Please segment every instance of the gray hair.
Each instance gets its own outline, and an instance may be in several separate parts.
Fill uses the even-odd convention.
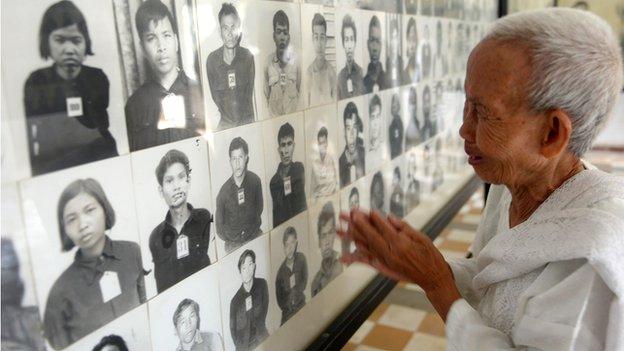
[[[527,86],[529,106],[536,112],[557,108],[565,109],[572,121],[572,131],[568,147],[571,152],[580,157],[590,148],[595,138],[605,124],[614,107],[624,80],[621,52],[615,36],[609,25],[596,15],[581,10],[558,8],[551,8],[540,10],[523,12],[507,16],[495,22],[485,38],[505,42],[519,42],[528,45],[531,51],[530,58],[533,70]]]

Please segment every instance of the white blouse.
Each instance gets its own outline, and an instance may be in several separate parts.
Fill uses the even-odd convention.
[[[463,298],[454,303],[447,317],[447,350],[624,350],[624,180],[597,170],[585,170],[571,178],[556,190],[525,222],[510,229],[508,214],[511,198],[509,191],[502,185],[492,186],[473,247],[474,258],[451,260],[450,264],[458,287]]]

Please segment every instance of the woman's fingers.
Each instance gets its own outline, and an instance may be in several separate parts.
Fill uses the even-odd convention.
[[[398,231],[402,231],[407,225],[406,223],[397,217],[391,214],[388,217],[388,219],[391,225]]]
[[[390,239],[389,241],[396,236],[397,232],[395,228],[377,211],[373,210],[370,215],[371,221],[376,228],[386,239]]]

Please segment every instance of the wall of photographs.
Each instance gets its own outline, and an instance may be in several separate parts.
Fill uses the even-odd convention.
[[[457,131],[461,121],[462,93],[467,55],[496,16],[496,1],[420,0],[253,1],[189,0],[35,1],[5,0],[2,13],[2,349],[108,350],[108,345],[123,350],[186,350],[195,345],[203,350],[249,350],[265,344],[277,331],[288,329],[288,319],[298,314],[323,313],[303,308],[348,269],[339,262],[340,253],[352,248],[335,237],[339,211],[358,206],[403,216],[423,210],[423,203],[445,188],[446,182],[467,169]],[[283,349],[300,349],[295,343]]]

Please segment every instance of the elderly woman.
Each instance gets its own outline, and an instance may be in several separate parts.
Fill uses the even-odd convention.
[[[567,9],[550,9],[511,15],[498,21],[470,55],[465,85],[466,95],[463,124],[460,131],[470,163],[479,177],[493,184],[473,248],[475,258],[447,262],[426,236],[398,219],[384,218],[374,211],[369,215],[356,211],[341,216],[350,226],[338,234],[354,239],[358,250],[342,260],[367,263],[393,278],[418,283],[446,323],[448,350],[536,349],[545,350],[623,350],[624,344],[624,180],[594,169],[581,160],[610,114],[623,83],[622,61],[614,35],[606,23],[590,13]]]

